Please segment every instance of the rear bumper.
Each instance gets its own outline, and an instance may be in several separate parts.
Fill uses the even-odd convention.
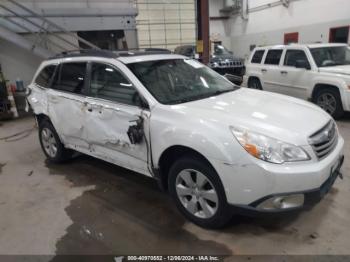
[[[274,214],[283,213],[301,210],[310,208],[322,200],[322,199],[330,190],[338,177],[343,178],[341,171],[342,166],[344,161],[344,156],[341,156],[339,163],[335,169],[331,173],[329,177],[319,188],[303,191],[295,192],[291,192],[284,194],[274,194],[266,196],[248,205],[230,205],[233,212],[235,213],[252,216],[255,216],[263,214]],[[292,196],[291,195],[304,195],[304,200],[303,204],[297,207],[282,209],[272,209],[268,210],[260,209],[259,206],[261,204],[265,201],[274,197]]]

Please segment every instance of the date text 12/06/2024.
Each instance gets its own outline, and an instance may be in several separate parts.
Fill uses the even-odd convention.
[[[161,256],[163,255],[158,255],[156,256],[118,256],[114,257],[114,261],[116,262],[131,261],[222,261],[223,257],[207,255],[203,255],[195,256],[191,255],[187,256],[173,256],[169,255]]]

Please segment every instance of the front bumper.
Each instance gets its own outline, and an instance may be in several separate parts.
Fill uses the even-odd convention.
[[[343,154],[344,140],[340,135],[337,145],[331,153],[325,159],[297,163],[277,165],[265,162],[247,155],[243,158],[240,158],[238,163],[231,164],[214,161],[212,163],[219,175],[224,186],[227,200],[230,205],[234,206],[258,211],[258,205],[270,197],[275,196],[282,196],[300,194],[304,195],[303,207],[315,202],[330,189],[340,172],[341,165],[343,161]],[[318,199],[317,195],[321,196]],[[337,170],[336,174],[334,170]]]
[[[341,168],[344,161],[344,156],[341,156],[339,163],[336,167],[332,172],[327,180],[318,188],[310,190],[298,192],[293,192],[285,194],[281,194],[269,195],[262,198],[254,202],[249,205],[230,205],[233,212],[244,215],[253,216],[264,214],[274,214],[295,211],[306,209],[310,208],[316,204],[329,192],[337,178],[339,177],[343,179]],[[258,207],[267,200],[277,197],[293,196],[295,195],[303,195],[304,199],[302,204],[296,207],[288,208],[264,209]]]
[[[350,90],[347,88],[342,90],[342,97],[341,95],[342,100],[342,104],[345,111],[350,111]]]

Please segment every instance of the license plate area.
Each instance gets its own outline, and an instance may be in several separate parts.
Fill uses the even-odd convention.
[[[320,196],[321,198],[325,196],[329,191],[333,185],[338,176],[340,176],[342,179],[342,175],[340,171],[342,165],[344,160],[344,156],[341,156],[334,166],[331,168],[331,172],[329,177],[325,183],[321,186],[320,192]]]

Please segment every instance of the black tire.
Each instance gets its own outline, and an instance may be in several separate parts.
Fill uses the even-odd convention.
[[[317,91],[314,97],[314,102],[328,113],[335,119],[337,119],[341,118],[344,114],[344,112],[342,104],[340,95],[338,90],[334,88],[327,88]],[[335,101],[330,103],[331,105],[332,106],[326,105],[325,106],[324,100],[325,102],[325,97],[328,97],[329,101]]]
[[[256,78],[250,78],[248,82],[248,88],[252,89],[261,90],[262,90],[262,86],[260,80]]]
[[[48,160],[54,163],[60,163],[70,159],[74,151],[69,149],[66,149],[63,144],[62,144],[56,131],[52,124],[48,121],[44,121],[39,124],[39,138],[40,144],[44,153]],[[47,151],[51,151],[46,147],[45,149],[44,132],[48,133],[47,129],[51,132],[50,135],[51,139],[54,139],[56,145],[57,151],[53,154],[49,155],[51,154]]]
[[[194,223],[202,227],[212,229],[225,227],[232,217],[232,213],[227,202],[225,193],[224,188],[219,177],[214,169],[205,161],[199,157],[191,155],[187,155],[178,160],[174,163],[170,169],[169,174],[168,185],[169,191],[175,202],[178,208],[185,217]],[[213,186],[217,194],[217,205],[216,212],[211,217],[207,218],[202,218],[195,215],[189,212],[182,203],[178,195],[176,187],[177,179],[181,171],[187,170],[189,169],[198,171],[205,176],[208,181],[211,181],[209,186]],[[199,205],[197,201],[197,209],[199,209]],[[204,215],[204,211],[199,211],[202,212]]]

